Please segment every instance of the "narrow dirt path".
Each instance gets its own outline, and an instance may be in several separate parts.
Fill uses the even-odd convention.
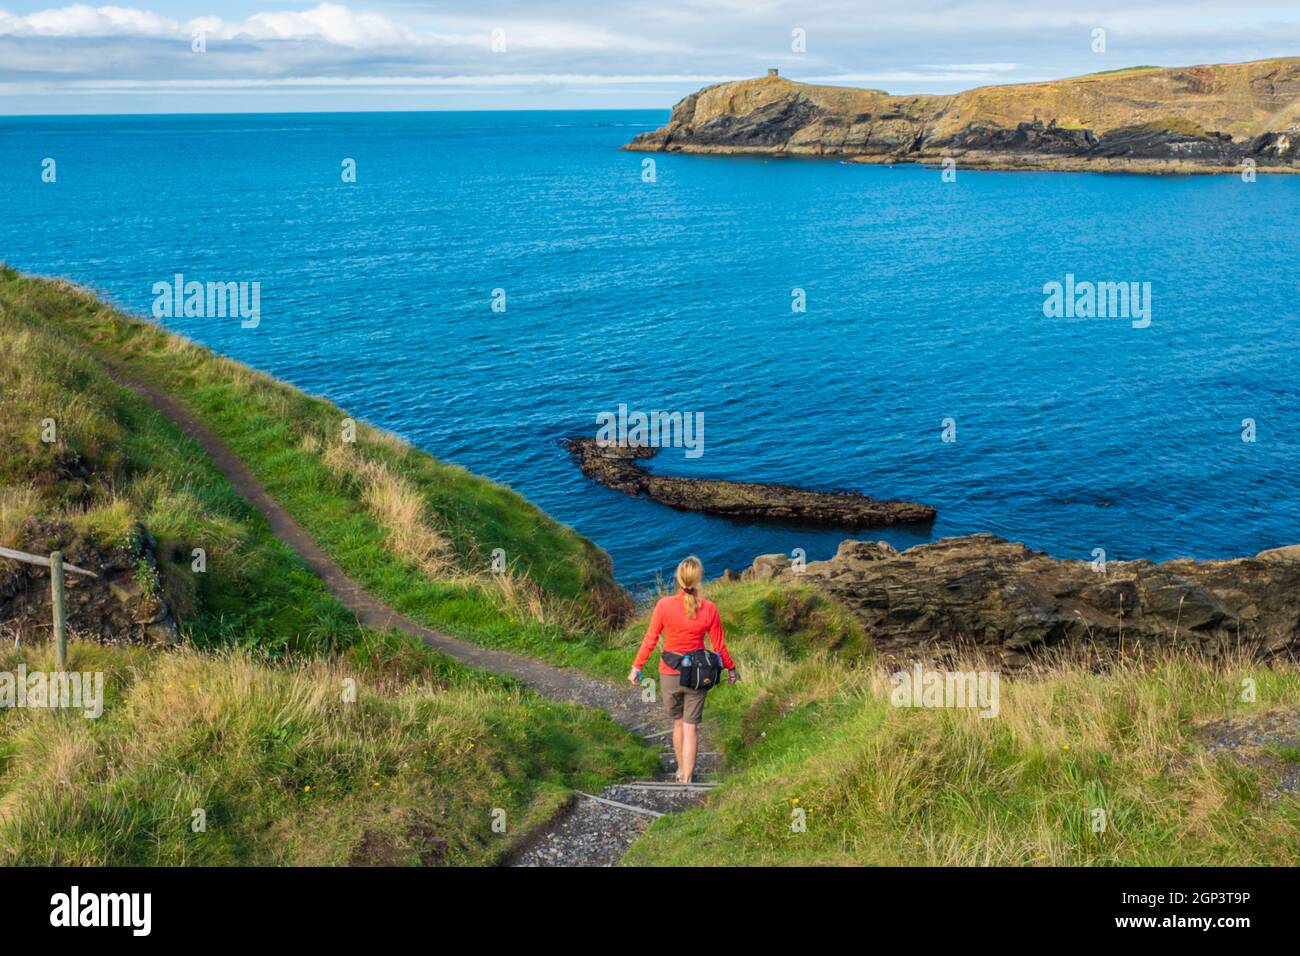
[[[260,512],[275,535],[296,552],[364,626],[377,630],[393,628],[414,636],[442,654],[483,670],[513,676],[541,695],[554,700],[576,703],[603,710],[624,727],[641,735],[650,745],[666,746],[660,780],[610,786],[597,795],[579,794],[547,827],[531,836],[507,859],[510,866],[613,865],[656,816],[682,810],[704,798],[708,786],[685,788],[665,783],[675,767],[669,738],[671,727],[658,704],[644,702],[637,691],[510,652],[479,646],[424,626],[380,601],[351,579],[255,478],[244,462],[176,400],[111,365],[108,373],[120,384],[136,392],[200,446],[231,485]],[[702,736],[696,778],[716,769],[719,755],[709,752]]]

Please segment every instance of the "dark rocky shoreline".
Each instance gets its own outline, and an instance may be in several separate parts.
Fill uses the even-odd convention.
[[[1048,651],[1084,650],[1119,656],[1156,651],[1182,651],[1211,656],[1240,651],[1257,659],[1300,658],[1300,546],[1268,550],[1253,557],[1227,560],[1111,561],[1099,567],[1088,561],[1056,559],[992,535],[976,535],[929,542],[899,552],[885,542],[844,540],[834,558],[797,567],[783,554],[760,556],[741,578],[810,584],[854,612],[884,659],[967,660],[975,656],[1009,668],[1024,667]]]
[[[1135,127],[1098,134],[1087,128],[1066,128],[1036,120],[1009,127],[975,124],[949,137],[930,138],[921,132],[898,141],[846,143],[803,137],[798,148],[790,148],[788,140],[800,131],[796,120],[811,115],[819,122],[828,123],[827,117],[792,107],[782,118],[764,117],[750,124],[744,120],[701,127],[668,127],[636,137],[626,148],[632,151],[652,151],[731,154],[756,153],[841,157],[857,163],[939,165],[949,159],[966,168],[1007,170],[1022,169],[1082,170],[1087,169],[1138,172],[1239,172],[1248,160],[1261,171],[1294,172],[1300,162],[1300,137],[1272,131],[1239,143],[1223,132],[1194,132]]]
[[[1191,165],[1211,170],[1239,171],[1248,159],[1261,168],[1291,168],[1299,157],[1300,138],[1272,132],[1239,142],[1223,132],[1192,132],[1136,126],[1096,135],[1092,130],[1064,128],[1040,121],[1019,123],[1015,128],[972,126],[946,141],[933,143],[917,151],[921,162],[935,162],[946,156],[973,166],[999,165],[1005,168],[1036,165],[1055,160],[1085,161],[1089,166],[1123,163],[1137,166],[1142,164]]]
[[[565,444],[584,475],[608,487],[632,496],[642,495],[675,508],[734,518],[852,529],[863,529],[903,524],[925,524],[934,521],[936,510],[929,505],[893,500],[882,500],[851,492],[813,491],[787,485],[714,479],[662,476],[649,473],[639,463],[656,455],[659,449],[640,445],[627,446],[603,444],[594,438],[570,438]]]

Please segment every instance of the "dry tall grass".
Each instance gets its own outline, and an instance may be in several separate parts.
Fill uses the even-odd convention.
[[[26,518],[33,514],[39,497],[34,487],[30,485],[0,487],[0,546],[15,547],[18,542],[21,525]]]
[[[892,674],[906,668],[860,659],[857,666],[815,648],[792,654],[769,616],[753,610],[772,600],[776,585],[743,584],[713,587],[730,627],[728,639],[748,684],[745,694],[710,701],[736,771],[701,815],[656,824],[628,860],[637,863],[687,863],[690,855],[723,864],[1120,865],[1288,864],[1300,854],[1300,805],[1283,791],[1300,758],[1298,747],[1219,747],[1206,725],[1224,720],[1246,728],[1277,722],[1300,730],[1300,670],[1284,663],[1268,665],[1239,654],[1212,658],[1182,653],[1101,662],[1094,655],[1062,656],[1037,668],[1000,675],[996,717],[981,717],[975,708],[894,706]],[[974,660],[944,665],[943,671],[987,671],[988,663]],[[794,811],[806,813],[807,829],[797,832],[790,827]]]
[[[502,612],[514,618],[579,630],[587,623],[581,609],[564,600],[547,594],[538,583],[508,567],[485,570],[482,555],[474,554],[459,562],[450,541],[437,528],[419,491],[395,473],[378,457],[367,454],[366,445],[379,443],[400,454],[410,447],[398,437],[367,427],[359,428],[355,444],[309,434],[303,437],[299,447],[321,459],[338,482],[356,486],[369,513],[384,530],[390,550],[416,566],[428,579],[478,589],[488,595]]]
[[[430,578],[444,578],[454,570],[454,554],[450,541],[432,524],[422,497],[416,489],[391,472],[383,462],[367,456],[350,444],[338,441],[329,443],[319,452],[321,459],[339,482],[352,482],[359,486],[364,504],[386,532],[388,545],[394,553],[411,562]],[[322,447],[320,440],[312,436],[303,441],[303,449],[315,452]]]
[[[542,701],[508,683],[450,668],[416,645],[355,656],[274,662],[237,649],[205,654],[187,648],[165,653],[74,643],[69,668],[106,672],[107,700],[103,718],[33,709],[0,710],[0,864],[318,865],[492,863],[520,835],[555,809],[567,783],[591,786],[632,758],[631,741],[604,716]],[[54,666],[48,649],[0,649],[0,671]],[[492,831],[493,808],[507,810],[507,834]],[[194,810],[204,810],[206,831],[193,830]]]

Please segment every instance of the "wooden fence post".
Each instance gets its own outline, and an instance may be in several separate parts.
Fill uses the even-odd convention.
[[[66,611],[64,589],[65,570],[92,578],[99,578],[98,574],[73,564],[64,563],[61,551],[55,551],[48,558],[0,546],[0,558],[13,560],[43,567],[49,567],[51,571],[51,586],[53,617],[58,668],[61,672],[66,669],[67,640],[66,635]]]
[[[66,626],[66,612],[64,598],[64,567],[62,551],[54,551],[50,556],[53,620],[57,659],[57,669],[61,672],[66,670],[67,647]]]

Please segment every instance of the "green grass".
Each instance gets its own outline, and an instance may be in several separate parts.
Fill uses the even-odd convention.
[[[165,542],[221,541],[216,574],[200,587],[186,625],[200,647],[249,646],[208,655],[78,647],[78,657],[111,671],[115,697],[101,722],[24,712],[0,714],[0,861],[224,862],[489,862],[508,845],[488,828],[493,807],[505,808],[513,835],[553,809],[568,789],[651,769],[654,757],[598,714],[541,702],[511,685],[440,662],[412,642],[361,634],[187,442],[134,396],[105,379],[98,362],[109,360],[182,401],[237,453],[332,557],[367,588],[419,621],[464,636],[621,680],[646,623],[644,616],[610,629],[626,606],[602,552],[504,488],[477,478],[361,424],[354,446],[339,442],[344,411],[113,310],[78,289],[0,272],[2,435],[15,451],[1,464],[0,536],[16,534],[29,512],[65,521],[84,536],[115,541],[141,523]],[[1286,745],[1248,759],[1207,749],[1199,727],[1210,720],[1243,720],[1297,706],[1300,673],[1238,661],[1175,659],[1102,669],[1068,663],[1003,682],[999,717],[984,720],[966,710],[894,708],[888,701],[889,682],[856,618],[810,588],[780,583],[710,583],[744,681],[710,693],[705,729],[727,758],[724,785],[700,808],[656,821],[625,861],[646,864],[1147,864],[1290,864],[1300,853],[1300,813],[1294,799],[1266,799],[1270,784],[1297,756]],[[55,448],[32,438],[51,407],[63,425]],[[355,712],[337,704],[337,687],[349,676],[363,689]],[[186,829],[196,806],[209,809],[208,841]],[[484,572],[495,547],[508,555],[510,574]],[[1238,700],[1243,677],[1257,681],[1257,702]],[[83,464],[89,474],[114,476],[105,488],[77,478]],[[269,660],[263,651],[334,654]],[[1106,829],[1093,831],[1093,810],[1105,810]]]
[[[0,707],[0,865],[483,864],[494,862],[533,826],[548,818],[574,788],[598,789],[615,779],[650,774],[657,756],[600,711],[546,701],[515,682],[460,667],[406,636],[366,632],[211,465],[201,450],[133,391],[112,381],[101,361],[112,350],[85,337],[105,327],[77,325],[78,310],[95,309],[110,329],[120,318],[61,284],[0,273],[0,544],[36,550],[124,547],[139,555],[137,577],[164,597],[178,616],[187,645],[179,650],[72,643],[70,668],[106,674],[104,716]],[[578,594],[589,576],[613,590],[601,552],[506,490],[435,462],[363,427],[361,445],[393,471],[369,468],[367,485],[337,475],[305,439],[331,413],[324,404],[144,331],[162,362],[171,350],[193,362],[193,386],[232,439],[356,569],[374,563],[366,582],[382,581],[413,615],[437,622],[459,620],[505,641],[518,628],[536,642],[561,634],[572,620],[598,633],[597,608]],[[462,562],[501,542],[515,551],[516,573],[487,579],[437,564],[444,581],[389,553],[394,534],[376,515],[426,531],[411,504],[422,500]],[[48,647],[0,647],[0,672],[54,667]],[[301,411],[298,433],[265,410],[280,403]],[[193,547],[207,550],[206,572],[191,571]],[[441,563],[441,550],[419,551],[405,541],[409,554]],[[54,420],[54,442],[41,441],[45,418]],[[244,386],[258,396],[231,412]],[[205,812],[206,830],[193,829],[194,810]],[[157,553],[158,575],[143,556]],[[582,631],[566,643],[589,645]],[[505,833],[492,828],[504,811]]]
[[[586,708],[546,701],[508,680],[468,670],[401,636],[371,634],[340,656],[271,660],[247,650],[162,652],[74,643],[69,669],[105,672],[108,703],[100,719],[48,710],[0,709],[0,865],[482,865],[494,863],[563,802],[572,788],[597,789],[614,778],[648,773],[658,759],[604,715]],[[54,667],[47,650],[0,650],[0,671]],[[205,828],[195,831],[196,810],[203,811]],[[356,687],[355,702],[343,696],[348,687]]]
[[[420,622],[480,642],[527,652],[560,663],[591,665],[587,658],[602,649],[609,625],[626,618],[631,602],[613,579],[608,557],[590,542],[549,517],[509,489],[442,462],[365,423],[357,423],[355,444],[342,441],[348,414],[337,407],[109,307],[91,295],[64,283],[25,278],[7,269],[0,274],[0,309],[15,322],[45,327],[177,398],[236,453],[272,494],[346,572],[374,594]],[[436,568],[408,543],[435,540],[444,544],[445,562]],[[496,550],[503,552],[510,572],[491,574],[490,563]]]
[[[1143,132],[1170,133],[1197,138],[1207,138],[1209,134],[1203,127],[1190,119],[1170,116],[1161,118],[1111,132]]]
[[[1109,76],[1113,77],[1119,75],[1155,71],[1164,69],[1163,67],[1148,65],[1138,65],[1140,66],[1125,67],[1085,74],[1085,76],[1093,77],[1100,76]]]
[[[1268,801],[1262,795],[1295,756],[1283,747],[1274,761],[1243,760],[1207,749],[1198,728],[1211,719],[1247,720],[1280,708],[1296,714],[1300,672],[1291,667],[1185,658],[1126,664],[1105,670],[1066,662],[1001,684],[1000,715],[985,719],[968,710],[899,708],[890,705],[888,673],[859,644],[852,619],[803,588],[768,583],[713,584],[708,595],[719,604],[730,645],[746,680],[710,693],[705,723],[722,744],[729,770],[724,784],[702,808],[657,820],[623,862],[646,865],[1291,865],[1300,853],[1300,805],[1293,797]],[[1251,704],[1238,699],[1245,677],[1256,680],[1259,698]],[[1095,808],[1107,814],[1103,833],[1091,829]],[[795,831],[796,810],[805,811],[806,831]]]
[[[341,608],[318,579],[272,535],[259,515],[236,494],[200,449],[133,392],[114,383],[96,361],[54,327],[17,305],[10,294],[16,281],[8,273],[0,281],[0,448],[0,545],[22,548],[24,520],[36,518],[49,533],[27,550],[68,549],[78,538],[98,547],[137,547],[141,528],[154,536],[161,580],[169,602],[183,614],[185,635],[201,646],[238,642],[297,652],[349,645],[357,636],[356,620]],[[206,551],[206,573],[191,570],[193,547]],[[53,442],[41,441],[45,420],[53,421]]]

